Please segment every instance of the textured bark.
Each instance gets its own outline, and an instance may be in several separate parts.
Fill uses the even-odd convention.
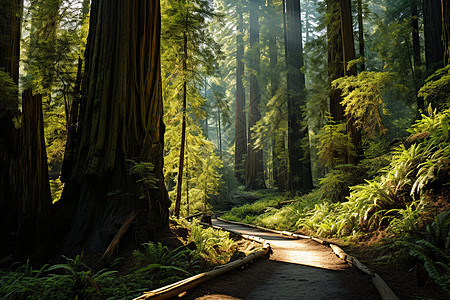
[[[248,142],[246,166],[246,189],[251,190],[265,188],[263,162],[263,153],[261,148],[255,149],[255,139],[252,134],[251,129],[260,119],[261,117],[259,110],[261,95],[257,76],[259,76],[260,70],[259,30],[259,14],[258,9],[259,1],[251,0],[250,3],[251,10],[250,11],[250,51],[251,51],[249,64],[250,74],[249,79],[250,83],[250,87],[248,129]]]
[[[356,76],[357,74],[356,66],[354,65],[348,69],[348,62],[355,59],[355,54],[353,32],[353,27],[351,11],[351,4],[350,0],[340,0],[341,29],[342,41],[343,56],[343,60],[344,76]],[[351,118],[347,118],[347,132],[349,132],[353,143],[357,150],[357,156],[349,155],[348,158],[348,162],[353,164],[357,163],[361,150],[360,146],[361,134],[354,124],[354,122]]]
[[[54,250],[52,229],[51,222],[51,206],[52,202],[49,183],[48,169],[44,133],[42,106],[42,99],[41,95],[37,95],[33,96],[31,90],[25,90],[22,95],[22,119],[20,131],[20,155],[15,168],[18,172],[17,181],[14,186],[17,188],[18,202],[18,226],[16,236],[16,252],[19,256],[34,257],[41,260],[51,255]]]
[[[269,38],[268,42],[269,54],[271,76],[270,79],[270,96],[273,97],[277,94],[276,93],[279,88],[279,73],[277,67],[278,63],[277,42],[275,33],[269,31]],[[278,186],[278,181],[280,169],[280,161],[278,158],[280,150],[277,146],[280,146],[278,142],[280,138],[278,134],[274,133],[274,137],[272,139],[272,167],[273,181],[275,186]],[[268,10],[271,15],[274,11],[273,1],[267,1]],[[279,114],[276,118],[283,118]]]
[[[235,140],[235,175],[237,179],[241,184],[245,184],[244,168],[245,164],[245,157],[247,154],[247,145],[246,122],[246,118],[244,110],[245,108],[245,91],[243,83],[244,67],[243,57],[244,55],[243,30],[243,14],[240,12],[239,17],[238,32],[236,38],[237,49],[236,54],[236,117]]]
[[[327,13],[329,17],[329,20],[327,24],[328,60],[328,74],[330,83],[336,79],[344,76],[344,68],[342,63],[343,59],[343,53],[341,33],[341,26],[340,13],[339,0],[326,0],[327,6]],[[341,122],[345,120],[344,115],[343,108],[341,104],[341,93],[339,90],[331,88],[329,97],[330,99],[330,114],[336,122]]]
[[[425,51],[425,61],[427,69],[434,69],[432,64],[439,64],[439,68],[442,63],[444,52],[442,40],[442,15],[441,0],[423,0],[423,15],[424,29]]]
[[[301,190],[305,192],[311,190],[313,186],[312,184],[311,167],[309,153],[305,153],[304,148],[309,148],[309,141],[307,128],[302,128],[301,123],[303,119],[302,112],[302,107],[306,105],[305,84],[305,77],[301,70],[303,66],[303,56],[301,26],[300,8],[300,4],[299,0],[286,0],[286,7],[287,43],[287,81],[288,103],[288,142],[289,164],[289,187],[291,191]],[[302,142],[308,143],[308,147],[303,147]]]
[[[424,109],[424,102],[423,98],[418,96],[418,92],[420,87],[421,76],[421,69],[422,61],[421,63],[420,43],[419,32],[418,13],[417,6],[415,2],[413,2],[411,7],[412,39],[413,50],[414,66],[414,84],[416,93],[417,103],[417,109],[423,111]]]
[[[168,232],[168,209],[170,202],[163,181],[163,146],[164,126],[162,122],[163,108],[161,90],[160,63],[160,1],[114,1],[94,0],[91,5],[90,28],[85,56],[85,76],[83,84],[78,133],[80,138],[70,179],[65,186],[62,198],[59,202],[58,224],[57,228],[64,237],[63,253],[73,254],[83,249],[95,252],[103,252],[131,212],[139,211],[136,222],[128,231],[134,238],[127,241],[139,243],[157,239]],[[139,187],[135,178],[128,176],[127,159],[151,162],[154,166],[154,176],[159,179],[155,188],[150,190],[150,199],[139,199]]]
[[[360,57],[364,58],[365,56],[365,49],[364,36],[363,17],[362,4],[362,0],[357,0],[357,6],[358,15],[357,13],[358,19],[358,33],[359,49],[359,53]],[[365,71],[365,63],[364,60],[361,64],[361,71]]]
[[[442,36],[444,51],[444,65],[446,65],[450,64],[450,4],[448,0],[441,0],[442,10]]]
[[[14,243],[10,232],[16,232],[18,219],[17,216],[17,195],[14,189],[17,182],[17,171],[14,167],[14,163],[18,158],[18,148],[19,136],[17,131],[13,122],[14,114],[18,113],[17,108],[17,102],[10,110],[1,110],[0,113],[0,240],[4,242],[2,247],[0,247],[0,256],[5,256],[13,251]],[[14,83],[18,85],[19,71],[20,39],[20,25],[22,10],[22,0],[4,0],[0,2],[2,6],[0,10],[0,68],[10,75]]]

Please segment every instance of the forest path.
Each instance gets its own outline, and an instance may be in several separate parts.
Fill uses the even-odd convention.
[[[213,219],[213,225],[250,235],[261,237],[270,243],[273,252],[269,260],[261,259],[250,265],[244,270],[227,274],[210,281],[187,293],[186,299],[304,299],[380,299],[378,292],[372,284],[369,277],[352,268],[336,256],[331,249],[307,239],[295,239],[256,229],[239,225],[226,223]]]

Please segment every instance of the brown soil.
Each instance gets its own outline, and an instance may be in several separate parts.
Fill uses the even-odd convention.
[[[380,299],[378,292],[372,284],[368,276],[352,268],[335,256],[331,249],[309,240],[297,240],[245,227],[220,222],[220,226],[247,234],[261,237],[267,240],[271,245],[273,252],[269,259],[261,259],[242,269],[214,279],[186,293],[184,299]]]

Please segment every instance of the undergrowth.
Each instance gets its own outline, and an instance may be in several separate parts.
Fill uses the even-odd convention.
[[[139,250],[135,250],[128,259],[118,258],[106,268],[95,270],[89,267],[83,260],[81,255],[74,258],[63,257],[60,263],[43,265],[35,270],[29,260],[24,264],[18,263],[10,257],[0,260],[0,299],[128,299],[138,297],[144,292],[172,283],[201,272],[213,266],[227,262],[236,248],[236,242],[231,239],[228,233],[210,228],[204,228],[196,222],[190,224],[180,220],[180,226],[185,226],[190,233],[187,237],[187,243],[195,242],[195,251],[183,246],[173,249],[159,243],[148,242],[142,245]]]

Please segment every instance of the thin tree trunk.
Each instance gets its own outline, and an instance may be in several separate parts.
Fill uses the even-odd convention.
[[[163,111],[160,69],[160,1],[121,0],[117,1],[93,0],[91,7],[89,33],[85,57],[85,77],[82,88],[83,99],[80,111],[78,134],[80,138],[76,151],[73,170],[70,179],[65,185],[62,198],[58,203],[58,222],[55,227],[64,238],[63,253],[71,255],[78,253],[82,248],[95,253],[104,251],[132,211],[139,211],[135,224],[127,230],[133,238],[128,239],[129,243],[140,243],[156,240],[169,232],[168,223],[168,209],[171,203],[164,185],[163,166],[164,125],[162,121]],[[154,165],[153,174],[158,180],[153,188],[149,189],[149,196],[144,202],[140,197],[141,186],[136,182],[139,178],[129,176],[128,168],[129,160],[149,162]]]
[[[235,140],[235,176],[240,184],[245,184],[244,168],[245,164],[244,158],[247,154],[247,142],[245,109],[245,91],[243,83],[244,67],[243,57],[244,55],[243,32],[243,15],[240,11],[236,40],[237,45],[236,58],[236,117]]]
[[[308,151],[305,152],[304,148],[309,149],[309,143],[307,127],[303,129],[301,123],[303,119],[302,114],[302,108],[306,105],[305,84],[305,77],[301,70],[303,67],[303,56],[300,9],[300,4],[299,0],[287,0],[286,5],[287,43],[287,81],[288,103],[288,141],[289,163],[289,187],[292,192],[299,190],[305,192],[311,190],[313,186],[312,181],[310,160]],[[306,148],[301,143],[307,143]]]
[[[182,120],[182,128],[180,146],[180,154],[179,167],[177,181],[177,194],[176,198],[174,214],[176,218],[179,218],[180,214],[181,201],[183,172],[184,162],[185,149],[186,139],[186,130],[187,96],[187,78],[186,80],[187,72],[187,31],[184,34],[184,41],[183,48],[184,46],[183,67],[183,72],[185,77],[183,84],[183,98],[182,115],[183,113]]]

